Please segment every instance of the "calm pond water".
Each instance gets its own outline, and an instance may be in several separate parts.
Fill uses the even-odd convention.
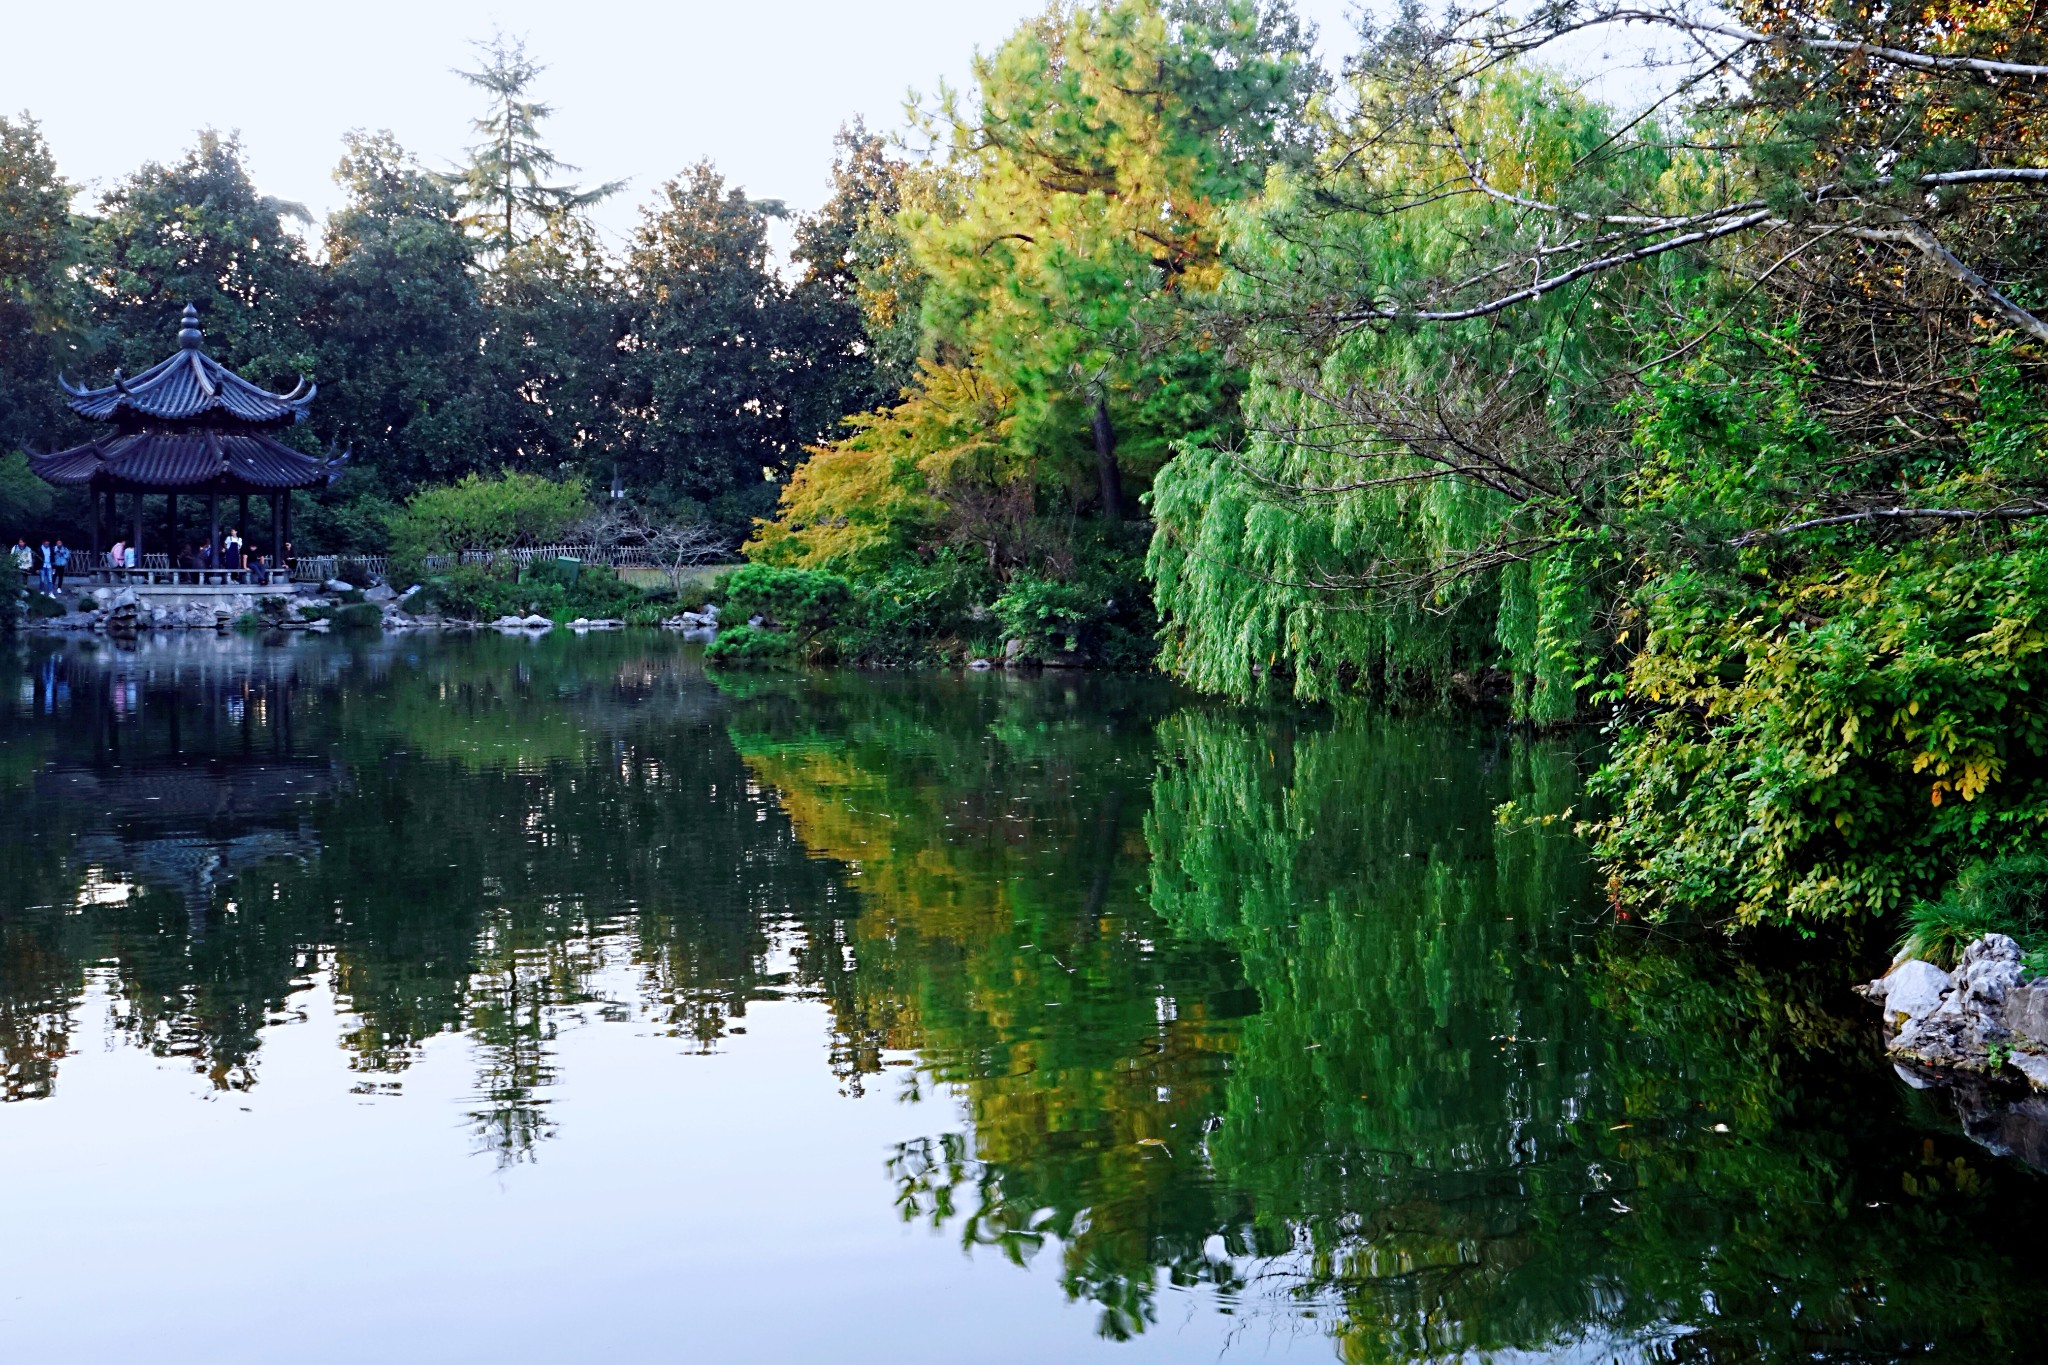
[[[1761,964],[1607,924],[1567,822],[1499,824],[1499,803],[1554,816],[1575,803],[1582,766],[1570,748],[1450,722],[1231,710],[1132,679],[1056,676],[713,678],[669,640],[639,636],[527,641],[159,639],[129,651],[35,643],[0,668],[0,1181],[0,1355],[11,1361],[877,1361],[2016,1358],[2044,1321],[2048,1181],[1962,1136],[1947,1100],[1897,1079],[1831,958]]]

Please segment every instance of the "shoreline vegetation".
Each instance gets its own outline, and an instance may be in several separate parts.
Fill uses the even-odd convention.
[[[789,215],[699,164],[663,184],[622,252],[601,245],[586,212],[619,186],[583,187],[547,149],[533,95],[544,70],[516,41],[480,45],[478,140],[459,174],[428,172],[387,134],[353,134],[336,174],[349,196],[312,249],[250,180],[234,139],[207,132],[181,161],[148,165],[82,210],[32,118],[0,119],[0,452],[57,438],[57,369],[105,371],[153,352],[167,310],[196,300],[222,353],[257,380],[316,373],[322,410],[293,440],[353,448],[351,471],[300,523],[307,551],[380,555],[443,616],[657,621],[714,600],[724,623],[708,655],[720,668],[1021,663],[1157,670],[1235,701],[1482,703],[1531,728],[1601,725],[1604,757],[1576,814],[1617,917],[1710,928],[1904,932],[1901,953],[1941,960],[1992,931],[2048,966],[2048,920],[2030,891],[2048,823],[2048,474],[2041,415],[2048,328],[2048,45],[2041,16],[2008,0],[1936,0],[1880,10],[1743,6],[1712,20],[1669,0],[1400,14],[1366,24],[1334,72],[1284,0],[1099,0],[1052,6],[975,61],[972,83],[916,110],[910,139],[844,128],[829,202],[797,218],[787,266],[770,261],[768,224]],[[436,557],[564,540],[652,547],[663,564],[732,563],[714,593],[553,565],[427,571]],[[17,452],[0,461],[0,526],[79,537],[83,500],[36,485]],[[1595,99],[1557,54],[1588,35],[1642,47],[1644,88],[1627,107]]]

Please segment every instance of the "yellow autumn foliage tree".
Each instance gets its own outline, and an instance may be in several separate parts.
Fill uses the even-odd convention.
[[[785,485],[775,520],[760,522],[746,553],[757,562],[841,572],[881,570],[915,544],[946,535],[946,508],[999,500],[1021,471],[1010,440],[1012,401],[980,370],[925,361],[897,407],[854,417],[852,434],[837,442],[816,447]],[[974,518],[960,519],[954,533],[973,539]]]

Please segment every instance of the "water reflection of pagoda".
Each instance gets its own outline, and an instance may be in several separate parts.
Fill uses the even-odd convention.
[[[169,647],[114,657],[105,669],[67,681],[74,699],[86,702],[92,732],[86,758],[55,762],[36,775],[37,796],[90,812],[75,838],[74,857],[98,878],[175,889],[199,933],[221,887],[243,871],[273,859],[311,860],[320,848],[307,815],[308,801],[345,788],[345,773],[330,759],[295,754],[290,713],[298,679],[292,651],[236,651],[224,657],[202,639],[191,648]]]

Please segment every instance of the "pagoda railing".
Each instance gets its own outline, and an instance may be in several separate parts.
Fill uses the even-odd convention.
[[[145,554],[135,566],[90,565],[81,567],[75,562],[66,573],[66,589],[102,587],[217,588],[257,589],[288,584],[290,578],[282,571],[261,567],[233,569],[173,566],[164,554]]]

